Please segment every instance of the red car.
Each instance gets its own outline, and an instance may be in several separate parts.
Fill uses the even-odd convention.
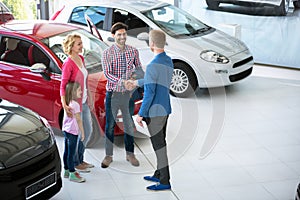
[[[31,109],[47,119],[52,127],[60,129],[63,115],[63,110],[61,105],[60,94],[61,67],[67,56],[63,51],[62,42],[66,35],[75,32],[81,35],[84,46],[83,55],[85,58],[86,67],[89,73],[88,82],[89,88],[94,97],[94,109],[92,110],[93,128],[93,133],[86,145],[91,147],[103,133],[105,126],[105,105],[104,103],[106,91],[105,86],[107,81],[104,75],[101,64],[102,53],[107,47],[107,45],[87,31],[76,26],[61,23],[57,23],[46,21],[21,21],[13,20],[0,26],[0,53],[1,57],[0,64],[0,98],[5,99]],[[121,119],[121,117],[116,127],[115,134],[118,135],[123,134]],[[141,102],[135,102],[135,114],[140,106]]]

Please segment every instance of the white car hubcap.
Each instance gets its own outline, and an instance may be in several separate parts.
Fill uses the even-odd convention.
[[[181,93],[185,92],[188,88],[189,84],[189,82],[187,74],[183,71],[179,69],[174,69],[173,75],[172,78],[171,86],[171,90],[176,93]]]

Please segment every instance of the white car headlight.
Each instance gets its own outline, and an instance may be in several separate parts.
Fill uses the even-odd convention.
[[[204,60],[209,62],[213,62],[218,63],[225,64],[229,62],[229,59],[221,54],[216,52],[212,50],[205,50],[201,52],[200,57]]]

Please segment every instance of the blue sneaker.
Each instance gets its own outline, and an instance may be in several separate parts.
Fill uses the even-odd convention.
[[[158,183],[159,184],[149,186],[148,185],[147,190],[156,191],[170,190],[171,189],[171,185],[167,184],[169,185],[166,185]]]
[[[153,176],[144,176],[144,180],[150,181],[153,182],[160,182],[160,179],[157,178]]]

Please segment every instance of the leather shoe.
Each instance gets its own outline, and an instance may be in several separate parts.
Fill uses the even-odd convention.
[[[101,165],[102,168],[106,168],[109,167],[110,163],[113,162],[112,156],[105,156],[105,157],[102,162]]]
[[[156,191],[170,190],[171,189],[171,185],[168,184],[168,185],[157,183],[159,184],[149,186],[148,185],[147,190]]]
[[[89,173],[91,171],[83,164],[79,164],[81,165],[75,166],[75,169],[79,172],[85,173]]]
[[[134,154],[127,154],[126,156],[126,160],[130,162],[132,165],[137,167],[138,165],[139,167],[139,162],[136,158]]]
[[[94,168],[94,165],[86,162],[84,160],[82,164],[87,168]]]
[[[153,182],[160,182],[160,179],[157,178],[153,176],[144,176],[144,180],[150,181]]]

